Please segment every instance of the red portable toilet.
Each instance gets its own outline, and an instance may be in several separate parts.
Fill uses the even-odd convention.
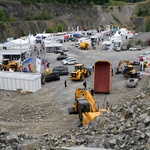
[[[111,63],[107,61],[103,60],[95,62],[94,69],[94,90],[95,94],[97,92],[106,93],[110,93],[111,85]]]

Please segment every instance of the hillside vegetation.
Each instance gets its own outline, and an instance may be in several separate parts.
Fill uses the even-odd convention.
[[[37,0],[33,3],[26,3],[21,0],[19,0],[23,2],[15,1],[11,1],[0,1],[0,32],[1,34],[0,41],[4,41],[8,37],[12,36],[15,38],[26,35],[30,33],[35,35],[37,33],[45,31],[50,32],[67,31],[68,29],[72,30],[76,30],[77,25],[82,29],[87,29],[94,28],[99,29],[99,27],[104,28],[109,24],[114,26],[121,27],[126,27],[131,30],[135,30],[136,32],[140,31],[144,32],[146,31],[150,31],[150,23],[149,25],[150,20],[149,16],[150,12],[150,2],[143,2],[126,5],[87,5],[65,4],[61,4],[62,1],[53,4],[48,1],[49,3],[37,3]],[[109,4],[110,4],[115,1],[110,1]],[[45,2],[44,1],[38,1],[40,2]]]

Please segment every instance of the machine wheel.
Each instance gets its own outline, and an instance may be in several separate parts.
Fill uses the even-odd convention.
[[[84,81],[85,77],[84,74],[81,74],[80,79],[80,81]]]
[[[14,71],[18,70],[16,69],[18,68],[14,65],[11,65],[10,68]]]
[[[86,75],[86,77],[90,76],[90,72],[91,71],[87,70]]]

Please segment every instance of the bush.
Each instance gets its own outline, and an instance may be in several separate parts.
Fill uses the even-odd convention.
[[[137,45],[140,45],[142,42],[139,38],[136,42]]]
[[[145,30],[146,32],[150,32],[150,18],[146,21],[146,25]]]
[[[52,19],[52,14],[50,13],[45,13],[43,12],[39,14],[34,17],[35,20],[47,20]]]
[[[127,45],[127,49],[129,49],[131,47],[131,43],[130,41]]]
[[[57,32],[62,32],[63,30],[63,25],[59,23],[57,26]]]

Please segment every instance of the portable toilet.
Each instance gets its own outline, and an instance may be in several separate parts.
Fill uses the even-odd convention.
[[[111,63],[105,60],[101,60],[96,62],[95,61],[94,70],[94,90],[95,94],[96,92],[105,93],[110,93],[111,87]]]

